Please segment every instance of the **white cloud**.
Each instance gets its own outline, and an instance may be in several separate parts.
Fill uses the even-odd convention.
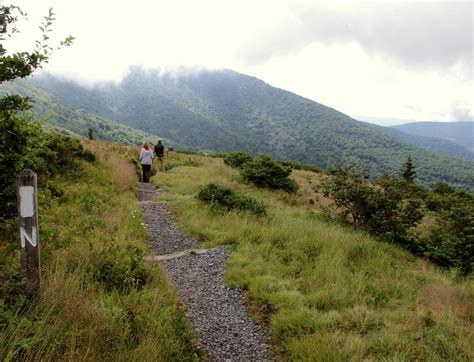
[[[466,28],[466,16],[459,15],[458,7],[446,5],[445,17],[440,20],[438,12],[423,4],[409,5],[410,11],[403,10],[403,23],[394,18],[393,9],[407,9],[396,3],[386,7],[338,2],[291,1],[265,0],[258,1],[192,0],[137,0],[133,1],[107,0],[19,0],[14,2],[30,12],[30,19],[22,24],[22,34],[13,38],[7,45],[7,49],[16,50],[31,49],[39,32],[37,27],[51,5],[57,14],[53,36],[55,42],[70,34],[76,37],[74,45],[55,54],[46,70],[87,83],[103,80],[120,80],[131,64],[152,68],[173,69],[183,66],[203,66],[209,68],[228,68],[256,76],[274,85],[297,93],[352,115],[358,114],[396,118],[451,120],[457,119],[452,105],[463,104],[462,109],[472,113],[472,69],[465,64],[472,62],[472,32],[456,37],[460,30]],[[466,38],[471,41],[471,53],[466,52]],[[439,38],[443,28],[447,36]]]
[[[295,90],[297,93],[337,109],[350,115],[383,116],[391,118],[434,120],[456,120],[452,116],[452,104],[462,102],[464,106],[472,109],[472,86],[458,81],[454,78],[443,76],[431,69],[414,72],[405,67],[397,67],[381,58],[367,55],[357,43],[346,45],[331,45],[313,44],[303,49],[300,53],[276,57],[263,64],[249,68],[252,74],[261,76],[272,84],[282,88]]]

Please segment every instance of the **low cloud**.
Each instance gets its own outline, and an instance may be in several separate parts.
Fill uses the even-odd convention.
[[[465,104],[457,103],[453,105],[451,113],[453,119],[457,121],[462,121],[466,122],[467,121],[474,122],[474,114],[472,108]]]
[[[253,44],[242,49],[241,56],[248,64],[263,63],[274,56],[296,53],[314,42],[326,44],[357,43],[369,54],[393,57],[408,66],[450,66],[461,63],[468,77],[472,78],[473,26],[472,12],[474,4],[470,2],[439,2],[435,3],[419,2],[415,3],[401,2],[340,4],[336,3],[327,5],[321,4],[312,6],[299,4],[290,6],[291,16],[287,16],[287,21],[256,36]]]

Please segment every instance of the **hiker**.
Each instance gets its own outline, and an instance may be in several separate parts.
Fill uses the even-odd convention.
[[[161,171],[165,172],[164,160],[164,156],[165,148],[161,140],[158,140],[158,143],[154,146],[154,150],[157,158],[158,164],[158,170],[163,170]]]
[[[153,157],[153,153],[146,140],[143,144],[143,148],[141,149],[140,156],[141,163],[142,169],[142,182],[147,183],[149,183],[149,181],[151,170],[152,161]]]

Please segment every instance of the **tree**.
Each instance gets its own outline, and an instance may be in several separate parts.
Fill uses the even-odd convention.
[[[296,192],[298,189],[298,184],[293,180],[288,177],[292,171],[291,167],[282,165],[280,162],[272,160],[269,156],[261,155],[254,159],[243,164],[240,170],[240,175],[244,181],[252,183],[260,188],[279,189],[289,192]]]
[[[44,17],[44,21],[39,28],[42,32],[41,40],[36,40],[36,48],[32,51],[27,51],[19,52],[7,55],[7,50],[0,43],[0,83],[18,78],[23,78],[32,74],[36,69],[41,68],[43,64],[48,63],[49,58],[54,50],[48,43],[51,26],[56,16],[50,8],[48,15]],[[7,6],[2,5],[0,8],[0,40],[5,40],[6,37],[10,37],[18,31],[15,25],[19,16],[26,16],[19,7],[11,5]],[[57,49],[71,45],[74,39],[72,36],[68,36],[60,43]]]
[[[432,227],[430,236],[424,240],[424,254],[439,263],[445,266],[454,266],[460,268],[461,271],[467,274],[471,272],[474,268],[474,196],[470,194],[455,189],[444,183],[439,182],[426,198],[426,206],[431,212],[436,221]]]
[[[411,157],[409,156],[405,164],[404,165],[402,172],[402,176],[406,181],[413,182],[416,175],[415,167],[414,166]]]
[[[0,220],[11,217],[15,211],[16,193],[16,175],[23,168],[35,166],[47,173],[59,163],[43,161],[47,155],[54,155],[54,150],[62,142],[51,143],[53,137],[47,132],[41,129],[39,123],[32,123],[30,119],[21,112],[30,109],[29,98],[16,95],[9,95],[0,99],[0,205],[2,205],[0,213]],[[4,46],[0,43],[0,83],[26,77],[45,64],[54,50],[48,43],[51,26],[54,20],[54,14],[51,9],[41,25],[41,39],[36,41],[36,46],[34,50],[8,54]],[[26,16],[19,7],[0,5],[0,39],[4,40],[12,36],[18,31],[15,25],[19,17]],[[59,44],[58,49],[72,44],[73,37],[69,36]],[[80,152],[80,147],[76,145],[71,150]]]
[[[411,189],[406,187],[406,181],[401,179],[393,178],[387,175],[382,175],[371,182],[367,176],[367,170],[354,165],[347,169],[339,168],[331,170],[329,176],[322,184],[324,195],[333,199],[340,212],[343,220],[349,221],[375,235],[381,236],[392,241],[401,243],[411,248],[409,230],[417,224],[422,217],[420,200],[412,196]]]
[[[239,169],[243,167],[245,163],[252,161],[252,158],[249,153],[245,152],[240,152],[236,151],[238,152],[230,152],[225,155],[224,159],[224,163],[229,166],[235,168]]]

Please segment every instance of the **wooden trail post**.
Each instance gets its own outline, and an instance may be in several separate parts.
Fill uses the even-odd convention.
[[[18,176],[18,187],[17,191],[18,201],[19,225],[21,252],[21,261],[23,273],[26,277],[26,284],[29,291],[34,291],[39,289],[40,283],[40,265],[39,242],[38,208],[37,205],[37,176],[35,172],[27,169],[22,171]]]

